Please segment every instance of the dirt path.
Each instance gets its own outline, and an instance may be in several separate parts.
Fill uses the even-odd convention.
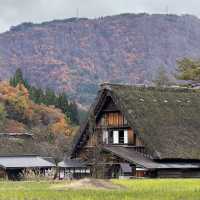
[[[120,185],[114,184],[110,181],[109,180],[97,179],[92,179],[84,178],[86,179],[76,180],[70,181],[69,183],[53,185],[54,189],[104,189],[111,190],[120,189],[124,189],[126,188]]]

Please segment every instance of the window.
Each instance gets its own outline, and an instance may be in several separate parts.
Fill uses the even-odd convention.
[[[109,131],[109,133],[108,140],[109,144],[113,144],[113,131]]]
[[[106,144],[128,144],[128,130],[103,130],[102,135],[103,133],[103,143]]]
[[[128,144],[128,130],[124,130],[124,144]]]
[[[119,144],[119,131],[115,130],[117,131],[113,131],[113,144]]]
[[[104,144],[108,144],[108,131],[104,130],[106,131],[103,131],[103,142]]]
[[[124,143],[124,132],[125,131],[121,130],[119,132],[119,143],[122,144]]]
[[[119,143],[122,144],[128,144],[128,131],[126,130],[120,130],[119,133]]]

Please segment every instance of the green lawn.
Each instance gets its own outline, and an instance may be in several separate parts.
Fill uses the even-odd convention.
[[[73,199],[74,200],[124,200],[200,200],[200,179],[148,179],[144,180],[112,180],[113,183],[122,185],[127,188],[114,190],[90,189],[85,190],[81,189],[67,189],[64,187],[59,186],[64,186],[69,183],[63,181],[59,182],[0,182],[0,200],[65,200],[63,199],[69,200]]]

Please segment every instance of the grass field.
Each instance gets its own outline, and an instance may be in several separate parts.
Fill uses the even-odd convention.
[[[109,190],[103,189],[68,189],[64,187],[70,183],[62,181],[60,182],[0,182],[0,200],[73,200],[137,200],[200,200],[200,179],[158,179],[154,180],[150,179],[144,180],[112,180],[112,183],[122,185],[122,189]]]

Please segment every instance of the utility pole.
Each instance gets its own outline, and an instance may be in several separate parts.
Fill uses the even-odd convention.
[[[168,4],[165,9],[166,14],[168,15],[169,13],[169,9]]]

